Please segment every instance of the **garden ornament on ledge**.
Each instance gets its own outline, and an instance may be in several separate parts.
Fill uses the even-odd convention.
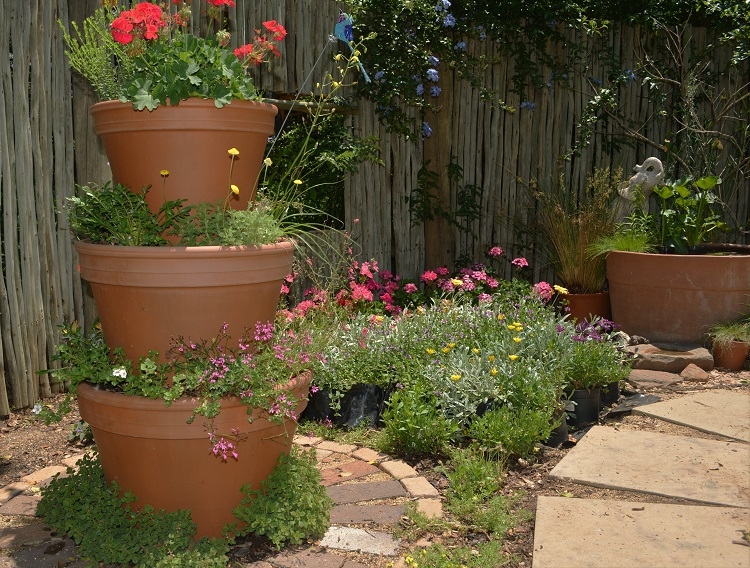
[[[661,161],[657,158],[653,157],[648,157],[641,165],[637,165],[633,168],[636,173],[632,176],[628,182],[618,189],[619,196],[617,207],[618,213],[617,220],[621,220],[632,214],[635,203],[640,202],[640,207],[643,212],[647,212],[648,208],[648,199],[653,190],[664,178],[664,169]]]

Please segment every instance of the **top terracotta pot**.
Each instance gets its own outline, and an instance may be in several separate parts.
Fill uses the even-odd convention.
[[[229,193],[230,147],[240,151],[234,162],[231,183],[239,187],[240,195],[232,198],[232,208],[245,208],[249,200],[253,198],[268,139],[274,132],[274,124],[278,109],[273,105],[261,102],[236,100],[220,109],[210,100],[192,98],[181,102],[176,106],[159,106],[153,111],[135,111],[129,103],[107,101],[95,104],[90,109],[96,133],[101,139],[109,161],[114,181],[138,190],[145,186],[152,186],[147,198],[151,211],[156,212],[165,200],[186,199],[188,203],[224,202]],[[161,170],[168,170],[169,176],[162,177]]]

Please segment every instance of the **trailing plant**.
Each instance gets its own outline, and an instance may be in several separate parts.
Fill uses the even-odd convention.
[[[37,514],[56,531],[65,534],[75,542],[80,556],[93,563],[128,564],[143,568],[176,566],[211,567],[220,568],[226,566],[228,545],[226,541],[206,538],[194,542],[196,529],[188,511],[158,512],[146,504],[137,512],[131,510],[128,505],[136,500],[130,491],[121,496],[116,481],[108,486],[95,450],[86,453],[77,464],[77,470],[68,467],[66,477],[55,477],[47,487],[42,487],[42,498],[37,507]]]
[[[278,550],[285,544],[299,545],[306,541],[322,537],[329,525],[330,511],[333,504],[321,482],[321,477],[316,465],[315,453],[294,447],[289,456],[282,454],[276,467],[271,475],[263,481],[260,489],[252,490],[246,486],[242,489],[245,496],[238,508],[232,511],[242,524],[237,534],[253,534],[267,537]]]

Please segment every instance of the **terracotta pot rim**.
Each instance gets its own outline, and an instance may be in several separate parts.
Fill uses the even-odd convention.
[[[746,254],[681,254],[659,253],[652,253],[629,251],[610,251],[607,256],[614,255],[619,255],[636,256],[652,258],[692,258],[715,259],[738,258],[748,258],[750,255]]]
[[[113,99],[99,102],[93,104],[89,109],[103,109],[113,107],[126,107],[131,109],[135,112],[155,112],[160,109],[170,109],[180,107],[199,107],[212,106],[218,110],[223,110],[215,106],[214,100],[200,97],[191,97],[182,100],[176,105],[166,104],[168,105],[160,105],[153,111],[149,111],[145,108],[139,111],[132,108],[132,103]],[[259,100],[248,100],[234,99],[222,108],[253,107],[265,108],[277,115],[278,107],[271,103]]]
[[[222,256],[228,253],[271,254],[283,250],[287,250],[296,246],[292,239],[284,239],[279,242],[265,245],[203,246],[131,246],[91,243],[86,241],[76,240],[73,247],[82,250],[89,254],[94,254],[98,251],[106,251],[107,256],[145,256],[154,257],[165,256],[172,257],[177,253],[182,253],[186,256],[197,257],[207,257]]]

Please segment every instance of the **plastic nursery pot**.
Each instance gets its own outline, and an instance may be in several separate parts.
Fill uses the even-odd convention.
[[[600,396],[600,406],[608,406],[617,403],[619,400],[620,390],[618,381],[615,381],[604,386],[600,388],[601,395]]]
[[[551,433],[548,439],[543,442],[544,445],[551,447],[558,447],[567,441],[568,441],[568,425],[566,419],[561,419],[559,424]],[[557,418],[553,418],[553,424],[556,419]]]
[[[83,382],[76,388],[81,416],[91,427],[107,482],[116,481],[123,491],[132,491],[137,500],[129,506],[138,510],[145,504],[168,511],[188,509],[197,527],[196,539],[205,536],[220,537],[225,525],[238,521],[231,512],[245,497],[240,488],[247,484],[253,489],[259,489],[262,483],[272,472],[280,456],[289,453],[297,424],[294,420],[289,419],[280,424],[271,423],[260,410],[252,410],[252,422],[248,422],[247,407],[237,398],[223,398],[220,412],[211,425],[215,435],[230,438],[236,449],[239,458],[228,457],[226,461],[212,453],[207,431],[208,421],[200,415],[190,424],[186,423],[198,401],[184,396],[166,407],[163,400],[127,395],[104,390]],[[305,398],[312,376],[309,372],[294,379],[287,385],[298,399],[297,414],[305,408]]]
[[[568,425],[572,427],[576,427],[597,422],[599,417],[601,391],[600,387],[594,387],[590,389],[574,389],[567,399],[575,403],[573,412],[568,414]]]

